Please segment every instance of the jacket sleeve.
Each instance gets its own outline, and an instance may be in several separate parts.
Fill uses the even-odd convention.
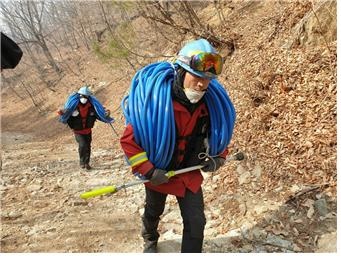
[[[225,159],[226,159],[226,155],[227,156],[229,152],[228,148],[226,148],[219,156]]]
[[[148,159],[147,154],[143,148],[141,147],[135,142],[133,128],[131,124],[128,124],[121,138],[120,139],[120,143],[123,150],[128,160],[128,161],[132,168],[133,173],[139,172],[138,173],[143,175],[144,176],[150,171],[154,168],[154,166]]]

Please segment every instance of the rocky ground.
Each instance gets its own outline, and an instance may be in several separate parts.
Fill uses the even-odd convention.
[[[119,151],[103,149],[95,147],[93,151],[92,171],[79,170],[76,143],[55,145],[53,141],[38,141],[28,134],[2,133],[3,146],[1,190],[1,252],[142,252],[142,239],[140,235],[140,217],[143,210],[143,185],[132,187],[113,195],[103,196],[86,200],[80,199],[80,194],[92,188],[108,184],[121,184],[131,180],[130,168],[125,163],[123,156]],[[212,177],[206,176],[204,187],[207,223],[205,233],[204,252],[336,252],[336,199],[325,193],[320,186],[300,195],[294,192],[304,191],[304,187],[293,186],[290,190],[294,196],[287,204],[289,197],[284,196],[282,187],[261,196],[240,188],[234,194],[222,193],[219,186],[220,178],[219,173]],[[180,215],[175,198],[169,195],[167,205],[160,224],[160,252],[179,252],[182,228]],[[245,183],[243,164],[231,162],[241,186]],[[255,182],[260,171],[256,167],[250,178]]]
[[[325,25],[337,4],[332,1],[322,1],[327,7],[318,9],[317,1],[275,1],[226,1],[225,24],[221,24],[212,5],[200,13],[215,30],[226,38],[234,38],[236,45],[235,52],[227,58],[224,71],[219,80],[226,88],[236,108],[237,120],[230,152],[244,151],[248,158],[241,162],[230,162],[213,175],[205,175],[203,187],[207,222],[205,232],[204,252],[336,252],[336,182],[336,43],[333,30],[336,26],[336,20]],[[1,252],[142,252],[142,240],[140,233],[144,194],[143,185],[132,187],[112,195],[98,197],[86,200],[80,199],[80,194],[93,188],[109,183],[118,185],[131,181],[134,177],[126,163],[117,138],[109,126],[97,122],[93,131],[92,171],[79,170],[77,145],[70,130],[58,122],[56,112],[71,92],[77,90],[83,82],[90,83],[97,98],[110,109],[116,120],[114,127],[120,135],[124,127],[124,119],[119,107],[121,100],[126,93],[134,72],[114,62],[101,63],[91,51],[68,52],[66,48],[64,54],[80,61],[77,65],[67,64],[75,72],[71,73],[66,67],[53,92],[42,83],[34,83],[39,112],[17,82],[1,89],[1,177],[0,182],[1,204]],[[179,252],[182,228],[180,214],[175,198],[169,195],[166,208],[159,226],[161,234],[159,248],[161,252]],[[178,44],[171,44],[164,49],[171,55],[179,48]],[[317,25],[311,7],[314,2],[320,20]],[[35,80],[25,71],[25,83]],[[4,71],[5,76],[10,78],[11,72]],[[136,28],[140,28],[141,20],[137,20]],[[327,31],[322,38],[323,28]]]

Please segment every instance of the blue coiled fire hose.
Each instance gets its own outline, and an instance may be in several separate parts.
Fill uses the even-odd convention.
[[[64,114],[59,117],[59,121],[65,124],[72,114],[72,112],[76,109],[78,104],[79,104],[80,96],[77,92],[75,92],[70,95],[69,96],[64,105],[64,110],[65,110]],[[97,115],[98,116],[100,121],[107,123],[113,123],[114,119],[111,117],[106,116],[104,107],[102,105],[97,99],[95,96],[91,95],[90,94],[89,99],[90,103],[93,105]]]
[[[147,153],[148,158],[154,165],[157,168],[165,169],[171,161],[175,145],[176,135],[175,121],[173,111],[171,92],[175,74],[175,66],[168,62],[158,62],[149,65],[139,70],[132,79],[129,95],[122,100],[121,104],[126,120],[126,124],[131,124],[133,127],[135,140]],[[231,139],[233,131],[236,115],[234,107],[225,90],[215,78],[210,83],[204,97],[209,113],[211,126],[209,142],[209,155],[214,156],[220,154],[225,150]]]

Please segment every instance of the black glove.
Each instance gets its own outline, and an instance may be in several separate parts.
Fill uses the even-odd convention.
[[[105,109],[104,107],[105,113],[105,117],[109,117],[110,115],[110,110],[109,109]]]
[[[210,158],[206,161],[204,161],[200,164],[204,165],[204,166],[201,170],[205,172],[213,172],[217,171],[220,167],[224,165],[225,161],[225,159],[221,157],[213,157],[215,158]]]
[[[150,179],[151,184],[155,186],[165,183],[166,183],[170,180],[169,179],[166,175],[167,172],[164,170],[155,168]]]

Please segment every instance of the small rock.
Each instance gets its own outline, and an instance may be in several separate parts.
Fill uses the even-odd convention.
[[[212,182],[215,184],[216,183],[220,180],[220,176],[219,175],[215,175],[214,177],[213,175]]]
[[[314,207],[312,206],[308,209],[307,216],[310,220],[311,219],[314,213]]]
[[[275,236],[270,234],[270,236],[269,234],[266,240],[266,242],[272,244],[272,245],[276,245],[291,250],[293,249],[292,243],[290,241],[286,240],[283,239],[278,236]]]
[[[331,212],[328,213],[324,216],[320,216],[319,219],[322,220],[335,218],[336,217],[333,217],[337,215]]]
[[[169,240],[178,239],[182,237],[181,235],[175,233],[173,229],[171,229],[169,230],[163,234],[162,235],[163,240]]]
[[[322,199],[319,199],[314,202],[314,206],[319,214],[322,216],[326,216],[328,212],[327,203],[325,199],[324,198],[320,198]]]
[[[262,169],[260,165],[256,165],[254,169],[253,170],[253,175],[258,179],[261,175],[262,173]]]
[[[242,245],[242,249],[241,247],[239,252],[242,253],[247,253],[252,251],[253,250],[253,246],[249,244],[247,244],[243,246]]]
[[[302,250],[298,245],[294,244],[293,245],[293,250],[296,252],[302,252]]]
[[[299,234],[298,230],[294,227],[293,226],[293,231],[296,236],[300,235]]]
[[[215,237],[217,234],[218,233],[216,228],[207,228],[209,229],[205,229],[205,237]]]
[[[176,220],[180,217],[179,213],[176,211],[171,211],[162,218],[162,221],[167,222],[172,222]]]
[[[252,229],[251,232],[252,235],[254,239],[258,240],[262,238],[265,238],[267,236],[267,232],[266,231],[261,229],[257,227],[256,227]]]
[[[179,238],[177,239],[164,241],[160,241],[158,244],[158,253],[179,253],[181,249],[181,238]]]
[[[11,211],[8,215],[9,218],[12,219],[16,219],[22,216],[23,215],[19,212]]]
[[[36,227],[32,227],[31,229],[27,234],[27,235],[32,236],[36,235],[41,231]]]
[[[75,242],[75,238],[74,237],[70,237],[66,239],[65,242],[66,244],[70,243],[74,243]]]
[[[55,227],[51,227],[47,229],[46,232],[55,232],[56,230],[56,228]]]
[[[276,188],[275,187],[274,192],[280,192],[283,188],[284,187],[280,186]]]
[[[104,86],[108,84],[107,83],[106,81],[101,81],[100,83],[99,81],[98,88],[99,88]]]
[[[315,195],[316,199],[321,199],[323,196],[323,194],[321,193],[319,193]]]
[[[313,206],[315,201],[309,198],[307,199],[306,199],[302,205],[307,207],[310,208]]]
[[[261,205],[257,206],[259,205],[255,206],[254,211],[257,212],[255,213],[259,215],[260,214],[267,211],[269,209],[267,207],[263,205]]]
[[[323,234],[318,241],[318,247],[316,251],[314,252],[321,253],[336,253],[337,251],[337,236],[336,232],[331,232],[333,233]]]
[[[72,201],[72,206],[75,206],[88,205],[88,202],[86,201],[74,201],[73,203]]]
[[[40,190],[41,190],[42,186],[37,184],[35,184],[27,186],[27,190],[29,190],[31,192],[36,192]]]
[[[241,230],[239,229],[235,229],[228,231],[226,235],[228,237],[237,237],[241,235]]]
[[[298,192],[300,189],[300,187],[295,184],[290,188],[290,190],[293,194],[294,193]]]
[[[242,165],[238,165],[236,169],[236,172],[239,174],[237,175],[242,175],[246,170],[245,169]]]
[[[241,214],[244,215],[245,215],[247,211],[247,207],[246,207],[245,203],[241,203],[240,205],[239,203],[239,209]]]
[[[243,173],[239,176],[238,180],[240,185],[249,183],[250,181],[250,176],[251,176],[250,172],[247,171]]]

